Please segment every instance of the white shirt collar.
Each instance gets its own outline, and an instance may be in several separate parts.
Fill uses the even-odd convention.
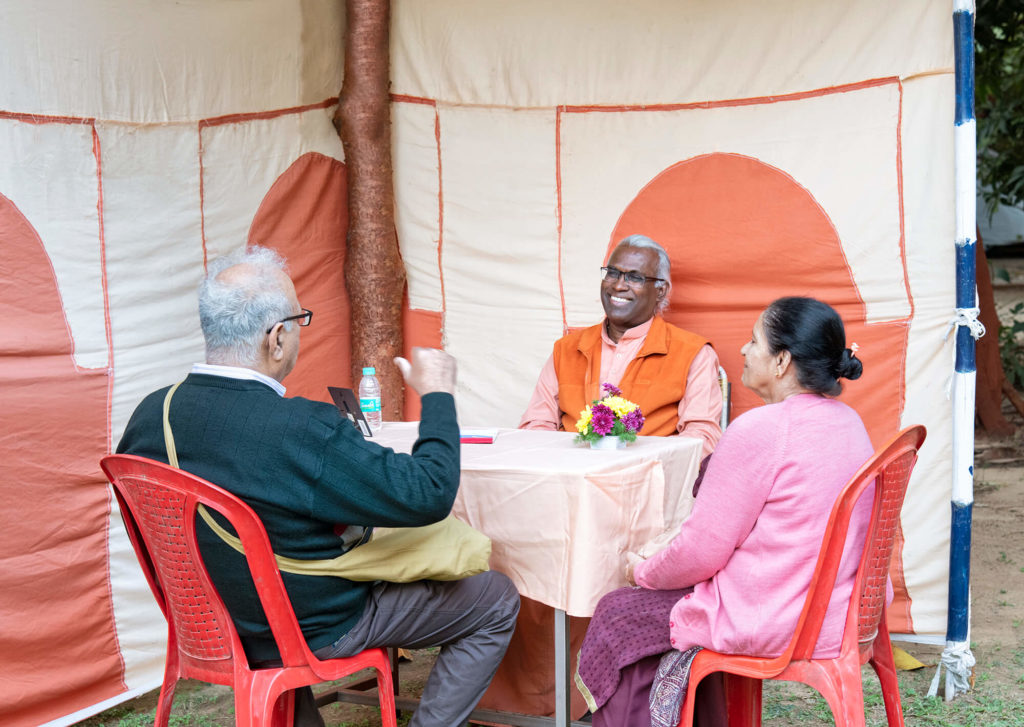
[[[235,379],[252,380],[263,383],[270,387],[281,396],[285,395],[286,388],[278,381],[255,370],[243,367],[210,364],[206,363],[194,363],[190,373],[218,376]]]

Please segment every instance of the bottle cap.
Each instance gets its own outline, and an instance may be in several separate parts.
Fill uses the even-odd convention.
[[[364,367],[362,370],[362,374],[365,375],[375,375],[375,368],[373,367]]]

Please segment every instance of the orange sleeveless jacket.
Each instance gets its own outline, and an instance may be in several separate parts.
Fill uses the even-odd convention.
[[[706,339],[667,323],[656,315],[638,355],[628,365],[618,386],[626,399],[638,404],[646,419],[641,435],[668,435],[677,433],[678,406],[684,395],[690,365],[701,348],[708,343]],[[573,432],[580,412],[600,395],[601,337],[603,323],[568,334],[555,343],[553,361],[559,387],[558,396],[562,429]]]

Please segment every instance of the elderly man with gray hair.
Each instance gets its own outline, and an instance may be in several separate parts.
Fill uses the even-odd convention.
[[[644,235],[631,235],[618,242],[602,272],[600,295],[606,316],[602,323],[571,333],[555,342],[553,353],[543,368],[519,428],[573,430],[581,410],[599,395],[600,385],[607,383],[621,388],[624,397],[640,405],[646,421],[641,433],[647,435],[680,434],[702,439],[704,454],[710,454],[721,435],[720,420],[722,401],[718,381],[718,359],[708,340],[667,323],[658,315],[667,308],[672,287],[670,259],[662,246]]]
[[[460,475],[459,434],[454,399],[456,364],[451,356],[435,349],[415,349],[410,360],[395,359],[408,385],[421,395],[422,412],[418,439],[411,455],[400,454],[366,439],[331,404],[285,395],[282,383],[297,361],[301,328],[311,323],[313,313],[301,307],[282,258],[267,248],[250,248],[213,262],[201,287],[199,307],[207,362],[195,365],[172,397],[169,416],[181,467],[243,498],[262,519],[276,554],[305,561],[339,557],[351,543],[345,531],[374,526],[401,527],[427,525],[448,516],[458,489]],[[375,646],[442,647],[410,725],[419,727],[463,724],[490,682],[512,636],[520,596],[507,576],[493,571],[452,582],[376,583],[350,581],[342,578],[281,573],[307,643],[320,659],[350,656]],[[237,626],[250,663],[272,662],[280,657],[243,558],[207,527],[197,522],[197,535],[208,571]],[[162,430],[165,388],[147,396],[133,413],[117,451],[168,462]],[[296,725],[323,725],[308,687],[297,694]]]

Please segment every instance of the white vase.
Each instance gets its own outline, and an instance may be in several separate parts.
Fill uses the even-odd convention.
[[[607,435],[599,439],[590,441],[590,445],[592,449],[605,450],[625,449],[627,443],[618,436],[614,435]]]

